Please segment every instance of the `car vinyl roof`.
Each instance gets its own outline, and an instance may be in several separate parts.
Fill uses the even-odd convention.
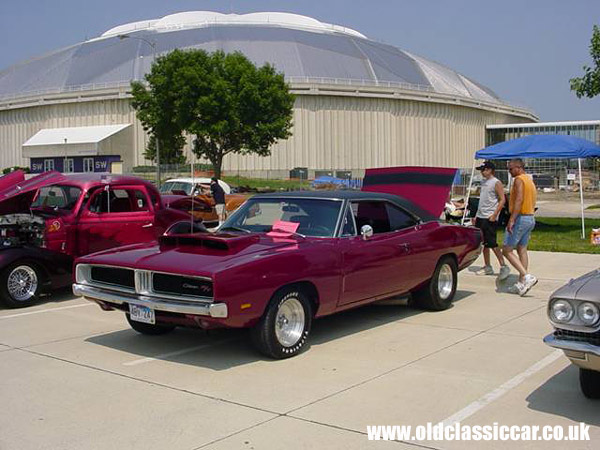
[[[349,190],[323,190],[321,191],[301,191],[279,192],[264,194],[259,194],[251,198],[309,198],[320,199],[343,200],[386,200],[396,204],[404,209],[409,211],[424,221],[438,220],[433,216],[416,205],[403,197],[391,194],[374,192],[368,192]]]

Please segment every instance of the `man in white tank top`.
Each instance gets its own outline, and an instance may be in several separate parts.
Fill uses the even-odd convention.
[[[506,201],[503,184],[495,176],[495,166],[492,162],[486,161],[480,166],[476,168],[481,171],[483,178],[481,185],[480,199],[478,209],[476,215],[476,226],[481,229],[483,236],[484,249],[483,252],[485,266],[479,271],[486,275],[493,275],[494,272],[491,265],[490,256],[490,249],[494,252],[500,264],[498,279],[503,280],[507,278],[510,272],[510,268],[506,264],[501,250],[498,246],[497,237],[498,217],[504,206]]]

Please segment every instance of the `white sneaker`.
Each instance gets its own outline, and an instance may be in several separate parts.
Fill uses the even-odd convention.
[[[525,285],[524,283],[518,282],[514,284],[513,290],[521,296],[524,296],[527,292],[528,290]]]
[[[520,296],[524,296],[538,281],[536,277],[530,274],[526,274],[524,280],[524,282],[518,282],[514,285],[517,291]]]
[[[493,275],[494,273],[493,268],[489,265],[487,265],[477,271],[477,274],[480,275]]]
[[[510,271],[510,267],[507,265],[502,265],[500,268],[498,276],[498,280],[502,281],[509,277]]]
[[[526,274],[525,277],[524,283],[527,289],[528,290],[529,290],[534,286],[537,284],[538,280],[535,276],[530,274]]]

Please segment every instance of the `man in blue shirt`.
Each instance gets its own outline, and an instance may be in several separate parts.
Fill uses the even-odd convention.
[[[225,204],[225,193],[223,189],[218,182],[218,177],[212,177],[210,187],[213,198],[215,202],[215,206],[216,212],[218,216],[219,222],[219,226],[224,221],[226,217]]]

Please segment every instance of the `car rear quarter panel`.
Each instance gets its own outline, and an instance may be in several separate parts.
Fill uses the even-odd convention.
[[[420,226],[419,237],[413,245],[413,256],[414,266],[412,289],[420,287],[431,278],[438,262],[444,255],[453,255],[456,259],[459,270],[463,269],[476,259],[480,252],[480,231],[476,229],[468,229],[458,226],[451,226],[438,222],[430,222]]]

